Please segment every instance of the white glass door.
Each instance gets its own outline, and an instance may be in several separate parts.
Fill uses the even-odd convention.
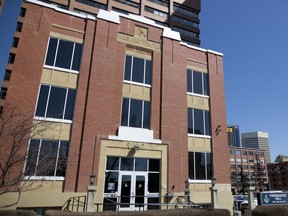
[[[147,196],[147,187],[148,189],[147,180],[147,173],[137,172],[120,172],[119,179],[119,188],[120,196],[119,201],[120,203],[119,210],[129,211],[146,210],[147,208]]]

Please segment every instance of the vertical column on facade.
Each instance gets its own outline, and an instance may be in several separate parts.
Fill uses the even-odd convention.
[[[67,168],[65,182],[65,191],[77,191],[77,179],[79,175],[79,171],[80,161],[82,156],[83,134],[85,118],[86,105],[89,77],[90,72],[91,74],[91,59],[93,47],[94,34],[96,26],[96,22],[92,20],[85,20],[86,24],[85,29],[85,36],[83,44],[82,60],[80,70],[78,81],[77,98],[76,98],[74,114],[71,136]]]
[[[213,174],[216,178],[218,183],[230,183],[230,177],[229,156],[227,140],[228,140],[227,136],[226,127],[226,110],[224,90],[224,82],[222,61],[222,57],[218,55],[210,53],[207,53],[209,74],[210,92],[211,121],[212,150],[213,156]]]
[[[84,124],[82,149],[81,153],[82,157],[80,161],[78,184],[77,191],[85,191],[89,179],[89,175],[93,172],[96,176],[96,186],[99,178],[102,178],[103,173],[98,175],[98,171],[99,157],[101,145],[101,141],[99,137],[104,138],[114,134],[115,134],[119,126],[119,121],[121,110],[121,104],[123,81],[124,56],[125,46],[121,45],[117,42],[118,24],[100,19],[98,19],[95,34],[93,40],[93,50],[90,64],[91,75],[89,78],[89,89],[87,93],[87,106],[85,111],[86,115]],[[96,143],[95,152],[94,149],[95,142]]]
[[[181,47],[178,41],[174,41],[170,39],[163,38],[162,61],[162,74],[161,91],[162,95],[161,100],[161,138],[164,142],[169,144],[168,169],[168,188],[167,186],[168,193],[174,192],[182,192],[183,190],[185,181],[188,177],[188,153],[187,122],[187,104],[186,62],[186,58],[182,56],[182,52]]]

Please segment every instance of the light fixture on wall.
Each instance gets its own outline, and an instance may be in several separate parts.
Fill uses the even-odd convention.
[[[132,148],[135,152],[140,150],[140,146],[137,144],[135,144]]]
[[[216,178],[214,176],[211,180],[211,181],[213,188],[216,184]]]
[[[90,185],[93,185],[95,181],[96,175],[92,173],[92,175],[91,173],[89,177],[90,183]]]

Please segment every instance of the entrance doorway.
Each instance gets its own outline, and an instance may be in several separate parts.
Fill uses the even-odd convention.
[[[108,156],[107,158],[105,176],[105,181],[103,199],[103,211],[114,211],[118,210],[123,211],[133,211],[157,209],[160,206],[154,205],[160,202],[160,159],[135,158]]]
[[[119,198],[120,203],[119,210],[129,211],[146,210],[148,205],[144,205],[147,203],[147,180],[148,176],[147,173],[124,172],[120,172],[119,179],[119,187],[118,191],[120,192],[120,200]]]

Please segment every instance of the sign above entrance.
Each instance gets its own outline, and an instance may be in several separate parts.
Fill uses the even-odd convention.
[[[279,205],[288,204],[288,192],[261,192],[260,195],[260,204],[263,205]]]
[[[125,34],[119,33],[118,32],[117,39],[118,41],[129,44],[145,48],[151,49],[157,51],[161,51],[161,46],[159,43],[151,42],[153,41],[148,41],[148,29],[143,27],[135,26],[135,29],[134,36],[130,36]]]

